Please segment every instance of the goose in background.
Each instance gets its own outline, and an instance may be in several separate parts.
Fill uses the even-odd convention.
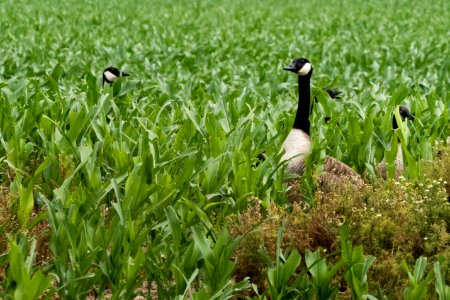
[[[402,147],[399,138],[398,140],[398,148],[396,156],[394,163],[395,163],[395,179],[397,180],[403,172],[404,168],[403,159]],[[414,120],[415,116],[411,114],[408,108],[404,106],[399,106],[399,114],[402,122],[406,120]],[[387,175],[387,171],[386,158],[384,158],[377,167],[382,177],[386,179]],[[394,113],[392,120],[392,126],[393,130],[398,129],[398,125],[397,120]]]
[[[332,99],[336,99],[340,98],[340,95],[344,93],[343,92],[339,90],[336,90],[328,88],[323,88],[323,90],[325,90],[329,95]]]
[[[339,99],[341,98],[341,94],[343,94],[343,92],[339,90],[336,90],[328,88],[323,88],[323,90],[325,90],[331,98],[332,99]],[[328,123],[331,119],[331,117],[329,116],[325,116],[324,119],[325,123]],[[335,125],[340,126],[339,122]],[[318,101],[316,98],[315,100],[316,104]]]
[[[112,86],[112,83],[120,77],[123,76],[129,76],[130,74],[131,73],[124,72],[114,67],[107,67],[103,72],[103,80],[102,87],[104,87],[104,83],[106,82]]]
[[[298,105],[295,119],[293,127],[283,144],[284,153],[281,159],[283,161],[288,161],[286,170],[290,173],[303,174],[305,170],[305,156],[311,151],[310,132],[310,123],[309,116],[311,112],[311,98],[310,81],[313,71],[311,63],[305,58],[298,58],[293,60],[291,64],[283,69],[298,74]],[[327,156],[324,162],[323,171],[328,174],[322,178],[330,178],[329,174],[335,177],[345,177],[353,179],[359,183],[363,183],[361,177],[351,168],[345,164],[334,158]],[[326,91],[332,96],[331,92]],[[337,93],[336,96],[341,93]]]

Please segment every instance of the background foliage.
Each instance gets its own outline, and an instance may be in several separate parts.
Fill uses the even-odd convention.
[[[226,298],[241,293],[251,285],[247,280],[233,281],[235,251],[243,237],[228,234],[229,215],[238,214],[248,207],[250,195],[258,198],[266,214],[272,204],[287,206],[285,175],[279,160],[279,149],[293,122],[296,104],[296,77],[281,70],[294,57],[307,57],[314,66],[314,94],[318,99],[312,118],[313,149],[310,160],[316,166],[302,183],[305,208],[315,203],[314,178],[326,153],[345,162],[375,183],[375,166],[385,155],[390,163],[394,154],[388,144],[401,138],[405,157],[405,178],[429,185],[422,160],[434,160],[439,152],[436,145],[449,137],[450,37],[450,3],[446,1],[309,1],[191,1],[49,1],[39,2],[5,0],[0,7],[1,46],[0,65],[0,178],[1,290],[5,297],[29,299],[42,293],[64,297],[105,296],[110,292],[114,298],[131,298],[140,293],[170,299],[189,295],[193,298]],[[275,264],[269,264],[267,296],[282,295],[284,287],[275,285],[288,281],[273,274],[284,262],[281,248],[271,256]],[[118,82],[111,88],[101,89],[101,71],[110,64],[130,72],[132,76]],[[391,114],[397,104],[407,105],[417,118],[393,134]],[[436,167],[436,200],[448,196],[445,156]],[[337,102],[327,99],[320,87],[332,87],[344,91],[344,97]],[[437,237],[448,233],[448,220],[441,216],[432,222],[447,222]],[[351,277],[341,275],[354,292],[356,281]],[[258,155],[264,151],[268,158],[256,167]],[[314,255],[308,251],[307,268],[313,268]],[[351,259],[343,245],[342,259],[349,263]],[[295,265],[299,258],[292,252],[290,262]],[[440,215],[433,202],[431,216]],[[438,282],[445,293],[444,275]],[[331,116],[331,122],[324,124],[323,116]],[[364,243],[364,237],[355,236],[357,243]],[[408,261],[415,260],[422,253],[415,253]],[[305,277],[298,275],[299,289]],[[391,198],[390,187],[386,185],[386,194]],[[357,277],[365,283],[362,272]]]

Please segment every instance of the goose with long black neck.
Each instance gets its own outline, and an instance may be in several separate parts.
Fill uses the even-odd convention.
[[[288,161],[286,170],[290,173],[303,174],[305,169],[305,156],[309,153],[311,148],[310,135],[310,123],[309,116],[311,112],[311,97],[310,82],[313,71],[312,65],[308,59],[304,58],[297,58],[292,61],[291,64],[283,69],[298,74],[298,103],[296,115],[293,127],[283,144],[284,153],[281,159],[283,161]],[[354,178],[358,181],[362,181],[359,175],[350,167],[334,158],[327,156],[324,162],[323,172],[338,176]]]
[[[398,145],[396,157],[394,162],[395,166],[395,170],[394,179],[398,179],[402,174],[404,170],[403,155],[401,143],[399,139],[397,141]],[[401,122],[403,122],[406,120],[414,120],[415,116],[411,113],[407,107],[403,106],[399,106],[398,111],[399,109],[399,114]],[[386,180],[387,174],[386,158],[383,159],[378,166],[382,177]],[[392,118],[392,128],[394,131],[399,128],[395,114],[394,114]]]
[[[304,169],[304,157],[310,150],[310,123],[309,119],[310,109],[310,79],[313,71],[311,63],[306,58],[300,58],[294,60],[290,65],[282,69],[293,72],[298,74],[298,105],[293,127],[286,139],[283,145],[285,152],[282,157],[282,161],[289,160],[287,167],[288,172],[293,173],[302,173]]]

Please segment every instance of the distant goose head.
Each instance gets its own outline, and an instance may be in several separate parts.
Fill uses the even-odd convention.
[[[296,58],[287,66],[283,68],[283,70],[292,72],[297,74],[300,76],[306,76],[311,77],[313,69],[311,64],[308,59],[304,58]]]
[[[324,88],[324,89],[329,95],[332,99],[338,99],[342,96],[339,95],[343,94],[343,91],[331,89],[329,88]]]
[[[323,90],[325,90],[332,99],[340,99],[342,94],[343,94],[343,91],[331,89],[329,88],[323,88]],[[324,119],[325,123],[327,123],[331,121],[331,117],[329,116],[325,116]],[[338,126],[340,126],[340,123],[338,122],[335,124]],[[317,103],[318,102],[317,98],[315,98],[315,102]]]
[[[403,106],[399,106],[399,114],[401,118],[402,121],[409,120],[414,120],[415,118],[415,116],[411,114],[411,113],[407,107]],[[394,113],[393,118],[393,129],[397,129],[398,127],[397,121]]]
[[[122,71],[117,68],[113,67],[107,67],[103,72],[103,81],[102,85],[104,88],[104,83],[107,82],[111,86],[113,82],[122,76],[129,76],[130,74],[126,72]]]

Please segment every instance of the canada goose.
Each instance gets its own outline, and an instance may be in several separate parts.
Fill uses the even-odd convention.
[[[131,73],[124,72],[114,67],[107,67],[103,72],[103,80],[102,87],[104,87],[104,83],[106,82],[112,86],[112,83],[116,80],[121,76],[129,76],[130,74]]]
[[[298,58],[293,60],[291,64],[282,69],[298,74],[298,105],[295,119],[293,127],[283,144],[284,153],[281,159],[283,161],[288,160],[287,171],[290,173],[302,174],[305,169],[305,157],[309,152],[311,147],[310,136],[310,125],[309,116],[311,111],[310,106],[311,104],[310,81],[313,71],[311,63],[306,58]],[[334,158],[327,156],[324,162],[324,173],[328,173],[340,177],[347,177],[355,179],[359,182],[362,181],[359,175],[350,167]]]
[[[403,159],[402,147],[399,139],[398,141],[398,148],[396,156],[394,163],[395,163],[395,179],[398,179],[403,172],[404,168]],[[411,114],[408,108],[404,106],[399,106],[399,113],[401,121],[410,120],[414,120],[415,116]],[[378,166],[378,168],[383,178],[386,179],[387,175],[387,171],[386,160],[384,157]],[[394,113],[392,120],[392,126],[393,130],[398,129],[398,124]]]

